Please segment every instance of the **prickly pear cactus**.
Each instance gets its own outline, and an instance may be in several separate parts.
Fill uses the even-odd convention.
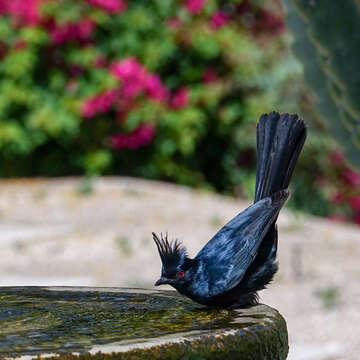
[[[344,0],[340,1],[328,0],[283,0],[286,8],[286,22],[294,37],[293,49],[296,56],[303,62],[305,75],[307,81],[314,91],[317,98],[318,109],[329,125],[335,137],[343,147],[349,161],[360,170],[360,0]]]

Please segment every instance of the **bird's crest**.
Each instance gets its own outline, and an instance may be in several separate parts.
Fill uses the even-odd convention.
[[[158,250],[162,263],[165,268],[168,268],[176,266],[184,262],[184,260],[186,257],[186,250],[178,239],[171,241],[168,240],[168,236],[167,232],[164,237],[161,232],[159,239],[158,235],[153,232],[153,238]]]

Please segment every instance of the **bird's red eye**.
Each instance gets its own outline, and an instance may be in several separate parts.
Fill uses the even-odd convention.
[[[177,275],[178,278],[180,278],[184,276],[184,271],[179,271]]]

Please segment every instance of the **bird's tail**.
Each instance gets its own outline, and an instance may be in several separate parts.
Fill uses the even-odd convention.
[[[296,163],[306,138],[306,125],[304,121],[296,115],[281,114],[272,111],[269,115],[265,114],[261,116],[257,126],[257,170],[254,203],[281,190],[287,189]]]
[[[255,202],[267,197],[272,196],[282,190],[287,189],[296,163],[306,138],[306,126],[303,120],[296,115],[280,114],[273,112],[268,115],[262,115],[257,126],[257,173],[255,191]],[[246,273],[244,279],[247,287],[244,291],[252,295],[255,302],[257,298],[256,291],[263,289],[272,279],[278,268],[276,261],[278,238],[277,228],[274,220],[261,243],[256,257]]]

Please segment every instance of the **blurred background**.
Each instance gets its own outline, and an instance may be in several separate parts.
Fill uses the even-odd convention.
[[[255,181],[256,153],[256,122],[261,114],[273,111],[297,113],[309,123],[309,135],[291,183],[291,197],[280,219],[280,271],[269,290],[262,292],[262,300],[280,310],[287,320],[290,334],[290,359],[357,359],[360,346],[356,333],[348,324],[360,326],[359,294],[360,216],[360,172],[348,164],[342,147],[334,139],[334,133],[318,110],[316,96],[305,82],[303,65],[291,52],[292,37],[285,24],[285,10],[279,0],[234,0],[0,0],[0,178],[0,285],[66,285],[151,287],[160,272],[160,263],[151,239],[151,231],[169,231],[169,235],[183,240],[193,256],[221,226],[252,201]]]

